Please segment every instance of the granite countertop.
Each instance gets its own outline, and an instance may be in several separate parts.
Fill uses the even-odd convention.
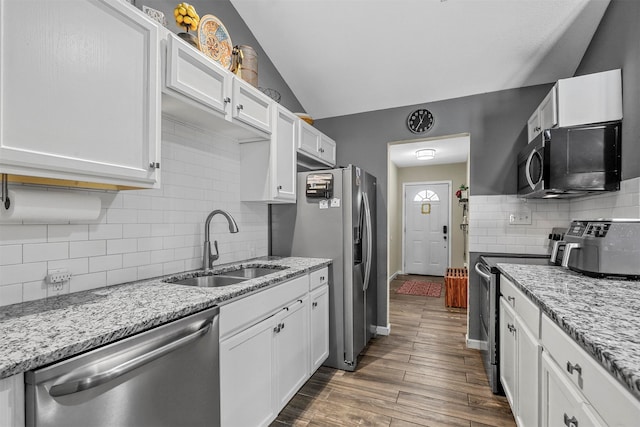
[[[289,257],[275,260],[268,259],[256,259],[214,267],[214,272],[223,272],[247,266],[278,266],[286,268],[265,276],[218,288],[203,288],[166,283],[165,281],[195,276],[195,272],[190,272],[90,290],[57,297],[0,307],[0,379],[52,363],[194,313],[266,287],[303,275],[310,271],[329,265],[331,259]]]
[[[502,264],[497,267],[510,279],[579,345],[608,371],[636,397],[640,400],[640,281],[592,278],[557,266]]]

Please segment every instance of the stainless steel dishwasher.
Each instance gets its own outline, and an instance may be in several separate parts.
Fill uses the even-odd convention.
[[[25,376],[26,410],[26,426],[136,426],[219,426],[220,418],[218,341],[219,337],[218,317],[219,307],[214,307],[43,368],[28,372]]]

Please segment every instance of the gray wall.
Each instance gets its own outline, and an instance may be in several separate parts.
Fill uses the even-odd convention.
[[[630,179],[640,176],[640,5],[640,1],[634,0],[612,0],[575,74],[581,75],[618,68],[622,68],[623,96],[622,161],[622,179]]]
[[[405,126],[406,116],[417,107],[427,107],[435,115],[435,124],[426,137],[443,136],[468,132],[471,138],[470,155],[470,194],[478,195],[515,194],[515,156],[518,150],[526,144],[526,122],[532,112],[550,89],[551,85],[536,86],[490,93],[411,106],[318,120],[315,126],[337,141],[338,163],[342,166],[352,162],[378,177],[378,224],[377,228],[378,248],[378,325],[386,326],[387,312],[387,233],[387,142],[415,139],[415,135],[409,132]]]
[[[282,77],[229,0],[191,0],[188,2],[194,6],[200,17],[206,14],[214,15],[222,21],[234,45],[248,45],[254,48],[258,57],[258,84],[260,87],[276,89],[281,95],[281,104],[292,112],[304,112],[303,108]],[[168,24],[167,28],[174,33],[183,32],[181,28],[177,26],[174,19],[173,9],[181,0],[136,0],[135,4],[139,8],[145,5],[161,11],[165,14]]]

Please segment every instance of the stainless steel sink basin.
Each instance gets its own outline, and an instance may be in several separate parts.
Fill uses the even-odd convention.
[[[212,275],[203,276],[195,277],[184,279],[174,282],[176,284],[191,286],[204,287],[221,287],[236,284],[241,282],[247,280],[246,278],[236,277],[231,277]]]
[[[216,275],[219,277],[237,277],[245,279],[243,280],[251,279],[263,276],[279,271],[283,270],[283,268],[256,267],[255,267],[247,267],[236,270],[219,273]]]

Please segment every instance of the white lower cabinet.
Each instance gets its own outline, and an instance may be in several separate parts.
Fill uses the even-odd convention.
[[[329,355],[329,286],[326,284],[311,292],[310,297],[310,375],[319,368]]]
[[[16,375],[2,379],[0,379],[0,426],[5,427],[23,427],[25,423],[24,380],[24,375],[21,373]]]
[[[270,317],[220,343],[220,378],[221,420],[222,426],[258,426],[267,425],[277,414],[274,406],[275,396],[272,381],[272,372],[274,364],[274,329],[276,325],[276,317]]]
[[[277,318],[277,325],[275,331],[275,359],[274,376],[276,388],[276,397],[277,401],[276,412],[283,408],[302,386],[309,376],[308,363],[309,358],[308,354],[309,348],[307,344],[308,338],[308,297],[306,295],[283,310]]]
[[[538,426],[539,390],[539,364],[541,349],[539,341],[539,310],[520,292],[507,279],[501,280],[500,317],[500,378],[518,426],[523,427]]]
[[[550,357],[548,352],[543,352],[541,369],[542,377],[541,421],[543,426],[591,427],[606,425],[585,401],[575,387],[565,378],[564,374],[557,365]]]
[[[220,314],[220,379],[221,421],[223,427],[266,426],[274,420],[279,412],[297,392],[328,355],[328,286],[326,282],[309,293],[310,276],[306,275],[222,306]],[[328,269],[324,268],[321,276],[326,278]],[[312,358],[318,362],[317,366],[311,367]],[[312,356],[314,351],[319,353]]]

